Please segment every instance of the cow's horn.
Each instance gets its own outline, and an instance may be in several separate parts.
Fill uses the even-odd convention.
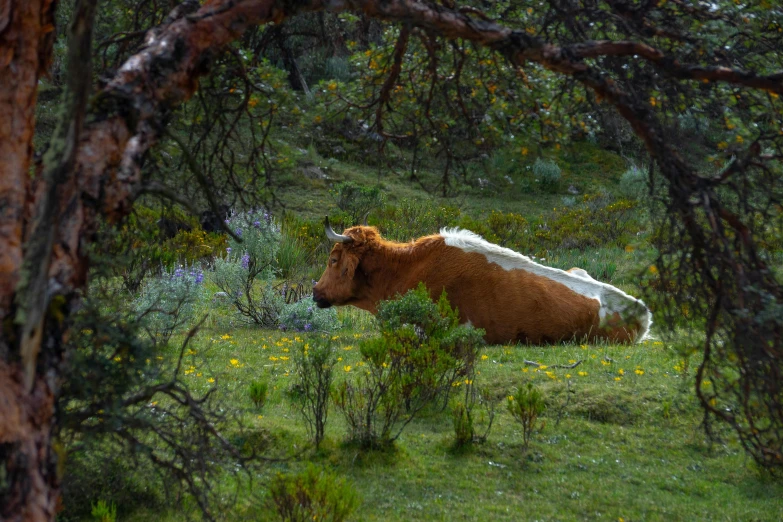
[[[325,232],[329,240],[336,243],[349,243],[354,240],[349,236],[337,234],[338,233],[334,232],[329,222],[328,216],[325,216]]]
[[[363,217],[362,224],[364,226],[368,226],[368,219],[370,212],[371,211],[367,211]]]

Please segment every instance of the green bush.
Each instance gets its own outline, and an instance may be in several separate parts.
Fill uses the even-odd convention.
[[[379,336],[362,341],[359,347],[362,356],[355,379],[342,382],[333,393],[333,400],[348,424],[349,438],[363,447],[386,447],[398,437],[405,427],[425,406],[442,400],[445,406],[450,392],[458,381],[471,378],[475,361],[483,341],[483,332],[467,325],[458,325],[458,313],[451,308],[444,292],[436,304],[432,301],[424,285],[420,285],[396,300],[380,302],[377,317],[381,332]],[[352,367],[346,366],[344,370],[350,374]]]
[[[251,400],[258,409],[262,409],[266,402],[268,390],[268,383],[264,381],[253,381],[250,385],[248,389],[248,393]]]
[[[194,319],[198,303],[203,300],[204,294],[203,281],[204,275],[202,271],[193,268],[187,269],[181,267],[171,272],[165,269],[156,277],[149,277],[144,280],[139,296],[134,300],[134,309],[144,326],[144,330],[153,342],[167,343],[173,334],[181,331],[191,324]]]
[[[648,195],[647,174],[636,166],[632,166],[624,172],[621,176],[618,188],[622,196],[630,200],[642,200]]]
[[[529,243],[528,248],[533,251],[568,249],[583,249],[591,247],[612,246],[625,246],[631,239],[633,235],[641,229],[637,210],[638,202],[625,199],[614,199],[608,195],[584,195],[579,206],[557,209],[550,218],[538,223],[534,233],[525,237]]]
[[[268,213],[260,211],[255,212],[249,211],[230,215],[226,222],[233,232],[242,239],[241,243],[231,237],[225,257],[218,257],[215,261],[213,280],[217,287],[226,294],[227,298],[240,314],[255,324],[265,326],[275,326],[284,302],[279,292],[275,291],[274,286],[276,271],[276,257],[280,247],[281,235],[279,227]]]
[[[359,498],[353,487],[345,480],[327,472],[317,470],[313,465],[309,465],[305,471],[297,475],[289,476],[279,474],[273,479],[269,489],[271,503],[282,521],[287,522],[341,522],[347,519],[350,515],[359,505]]]
[[[279,315],[279,328],[284,331],[309,332],[329,332],[339,328],[340,324],[337,318],[337,310],[333,307],[322,309],[316,307],[314,302],[309,298],[304,298],[292,304],[284,305]]]
[[[98,500],[97,504],[92,505],[91,514],[94,519],[99,522],[116,522],[117,508],[113,502],[109,504],[103,500]]]
[[[507,409],[514,419],[522,425],[524,448],[527,448],[534,432],[543,428],[543,424],[538,424],[538,417],[545,411],[546,407],[542,394],[531,382],[524,387],[517,389],[516,393],[508,396]]]
[[[402,199],[397,205],[388,205],[375,215],[377,222],[377,226],[386,239],[405,242],[415,238],[436,233],[443,227],[456,226],[460,215],[459,208],[447,206],[437,206],[430,201],[415,199]]]
[[[455,447],[463,447],[478,442],[485,442],[492,427],[495,415],[495,404],[488,389],[480,392],[474,384],[475,375],[472,375],[463,382],[464,396],[452,405],[452,417],[455,434]],[[483,433],[479,434],[478,429],[483,424]]]
[[[544,192],[551,193],[555,193],[560,189],[561,175],[561,169],[553,160],[543,160],[540,158],[536,160],[533,166],[533,173],[539,185]]]
[[[297,391],[292,396],[308,427],[308,431],[312,437],[317,449],[324,437],[324,431],[328,416],[329,401],[337,356],[329,337],[316,337],[300,344],[294,358],[296,378],[293,388]]]
[[[379,187],[367,187],[361,186],[353,182],[347,181],[336,184],[332,191],[338,208],[346,213],[348,222],[352,225],[360,224],[363,217],[369,212],[375,209],[382,207],[385,201],[385,196]]]

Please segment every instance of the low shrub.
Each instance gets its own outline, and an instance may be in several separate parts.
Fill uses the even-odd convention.
[[[334,402],[345,418],[349,431],[349,439],[364,447],[387,447],[398,437],[405,427],[425,406],[442,400],[444,405],[458,380],[471,377],[475,361],[483,341],[483,332],[467,325],[458,325],[458,313],[451,308],[444,292],[437,303],[432,301],[424,285],[420,285],[400,298],[380,303],[377,317],[381,332],[379,336],[362,341],[359,347],[362,356],[356,378],[341,382],[332,394]],[[353,368],[345,365],[344,371],[349,374]]]
[[[458,208],[449,206],[437,206],[430,201],[414,199],[402,199],[397,205],[388,205],[374,215],[379,229],[386,239],[405,242],[418,237],[435,233],[443,227],[456,226],[461,212]]]
[[[455,435],[455,447],[463,447],[478,442],[485,442],[492,427],[495,415],[495,404],[491,397],[489,390],[479,391],[474,384],[473,377],[464,380],[464,394],[461,400],[456,402],[452,407],[452,417]],[[479,434],[479,428],[483,424],[483,432]]]
[[[268,383],[264,381],[253,381],[248,388],[248,393],[251,400],[258,410],[262,409],[266,402],[268,390]]]
[[[542,191],[549,193],[557,193],[560,187],[561,175],[561,169],[553,160],[544,160],[540,158],[536,160],[533,166],[533,173]]]
[[[644,171],[635,166],[632,166],[624,172],[621,176],[618,188],[621,195],[630,200],[642,200],[647,196],[648,192],[647,180],[648,176]]]
[[[293,476],[278,474],[269,487],[269,496],[271,503],[282,521],[287,522],[341,522],[347,519],[350,515],[359,505],[359,498],[352,485],[345,480],[327,472],[318,470],[311,464],[304,472]]]
[[[329,337],[314,337],[308,341],[301,343],[294,357],[296,377],[294,388],[296,392],[292,397],[306,423],[309,433],[313,439],[315,447],[318,448],[324,436],[324,431],[328,416],[328,408],[334,372],[334,367],[337,362],[337,356]]]
[[[241,243],[231,238],[224,257],[217,257],[213,277],[214,282],[240,314],[248,320],[260,326],[276,326],[284,301],[274,287],[276,271],[276,257],[280,247],[281,235],[279,227],[268,213],[260,211],[252,212],[233,213],[225,222],[242,240]]]
[[[514,394],[508,396],[507,409],[512,416],[522,427],[524,448],[527,449],[533,433],[543,429],[543,423],[539,424],[538,421],[539,416],[545,411],[546,407],[542,394],[532,383],[527,383],[527,385],[516,390]]]
[[[352,224],[360,224],[363,217],[369,212],[382,207],[386,199],[384,194],[379,187],[365,187],[349,181],[345,181],[334,185],[333,193],[337,207],[347,215],[348,222]]]
[[[323,309],[318,308],[312,300],[308,298],[304,298],[294,303],[283,306],[279,314],[279,328],[284,331],[309,332],[329,332],[339,328],[340,324],[337,318],[337,312],[334,307]]]
[[[134,300],[134,309],[139,317],[146,333],[153,342],[167,343],[173,334],[181,331],[191,324],[196,313],[197,305],[204,297],[204,291],[203,284],[204,274],[200,269],[180,267],[173,271],[163,269],[160,275],[156,277],[149,277],[144,280],[139,296]]]

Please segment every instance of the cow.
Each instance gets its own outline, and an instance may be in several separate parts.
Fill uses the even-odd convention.
[[[379,302],[402,294],[423,282],[434,299],[445,291],[452,306],[458,309],[460,321],[484,329],[486,342],[493,344],[512,343],[547,344],[576,340],[628,343],[639,341],[647,336],[651,322],[651,313],[643,302],[608,284],[594,280],[584,269],[576,268],[566,271],[542,265],[515,251],[490,243],[471,231],[445,228],[438,234],[422,237],[405,244],[384,240],[376,228],[362,225],[348,228],[341,234],[334,233],[327,217],[325,221],[326,236],[335,244],[330,254],[326,270],[313,288],[313,299],[319,308],[349,304],[376,314]]]

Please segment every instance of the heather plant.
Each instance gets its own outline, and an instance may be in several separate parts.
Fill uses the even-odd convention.
[[[533,166],[533,173],[540,187],[544,192],[551,193],[555,193],[560,189],[561,173],[561,169],[553,160],[543,160],[540,158],[536,160]]]
[[[645,172],[634,165],[627,169],[621,176],[618,188],[622,196],[630,200],[641,200],[648,194],[647,175]]]
[[[233,214],[226,219],[226,224],[242,242],[230,237],[225,256],[216,258],[213,279],[217,287],[222,291],[241,316],[258,325],[265,326],[275,326],[284,301],[274,287],[276,271],[276,257],[280,248],[281,236],[279,226],[267,212],[259,211],[248,211]]]
[[[495,415],[495,404],[488,389],[480,390],[474,385],[474,376],[470,376],[461,384],[464,391],[463,396],[452,405],[452,417],[455,435],[455,447],[461,447],[486,440],[491,430]],[[482,427],[484,431],[479,431]]]
[[[117,517],[117,509],[116,504],[107,502],[103,500],[98,500],[96,504],[92,505],[91,514],[94,520],[98,522],[115,522]]]
[[[341,522],[346,520],[359,505],[359,498],[353,486],[344,479],[325,471],[318,471],[313,465],[309,465],[304,472],[290,477],[279,473],[272,481],[269,488],[270,502],[282,522]]]
[[[268,383],[265,381],[253,381],[248,388],[248,394],[252,402],[253,402],[257,409],[261,410],[266,403],[268,390]]]
[[[350,439],[363,447],[384,447],[395,441],[410,421],[426,406],[442,400],[445,405],[451,391],[458,381],[471,378],[475,361],[483,341],[483,331],[459,324],[457,311],[452,309],[444,292],[436,304],[432,301],[425,286],[421,285],[395,300],[380,302],[377,316],[381,335],[362,341],[359,347],[362,358],[357,367],[344,366],[342,370],[350,376],[353,370],[357,377],[347,379],[338,385],[332,395],[335,404],[343,415],[348,425]]]
[[[533,433],[543,428],[543,423],[538,423],[539,416],[545,411],[546,407],[542,394],[532,383],[527,383],[527,385],[516,390],[514,394],[508,396],[507,401],[507,408],[509,412],[516,421],[521,424],[523,432],[523,440],[524,448],[527,449]]]
[[[358,224],[367,213],[375,209],[382,207],[385,202],[385,196],[379,187],[365,187],[349,181],[338,183],[334,188],[333,193],[337,207],[346,214],[347,222],[351,224]]]
[[[294,355],[296,378],[293,388],[296,392],[291,396],[305,421],[316,448],[318,448],[324,436],[324,432],[328,416],[329,402],[337,356],[336,352],[329,337],[314,337],[301,343]]]
[[[184,330],[193,320],[197,310],[197,305],[204,297],[204,273],[200,269],[180,267],[172,271],[163,269],[157,277],[149,277],[144,280],[139,296],[134,300],[134,309],[141,321],[143,329],[153,342],[167,343],[173,334]]]
[[[340,326],[337,316],[337,310],[333,307],[325,309],[318,308],[312,300],[308,298],[304,298],[296,302],[284,305],[281,310],[279,316],[279,328],[284,331],[307,332],[329,332],[338,329]]]

